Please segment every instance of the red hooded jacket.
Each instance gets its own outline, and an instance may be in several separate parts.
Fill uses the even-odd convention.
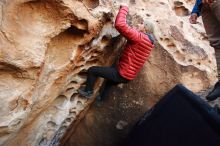
[[[128,7],[124,6],[123,5],[120,9],[116,18],[115,27],[120,33],[122,35],[127,39],[127,43],[120,57],[119,62],[117,66],[119,73],[121,76],[129,80],[130,80],[134,79],[144,64],[150,54],[150,53],[154,46],[149,37],[145,34],[129,26],[126,22],[126,16],[128,12]]]

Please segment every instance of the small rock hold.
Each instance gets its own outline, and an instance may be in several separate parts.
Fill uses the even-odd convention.
[[[116,127],[118,130],[122,130],[129,124],[125,121],[120,120],[117,124]]]
[[[83,103],[81,101],[77,101],[77,107],[78,105],[81,109],[83,107]]]
[[[121,90],[123,88],[123,84],[118,84],[118,86]]]

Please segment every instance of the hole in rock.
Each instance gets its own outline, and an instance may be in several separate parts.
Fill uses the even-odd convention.
[[[184,52],[186,52],[186,49],[180,49]]]
[[[173,43],[171,41],[168,45],[167,43],[167,47],[171,48],[175,48],[177,46]]]
[[[183,4],[183,2],[178,1],[174,1],[174,5],[177,6],[182,6]]]
[[[201,39],[204,40],[208,40],[208,38],[209,37],[205,36]]]
[[[55,106],[62,107],[65,103],[67,101],[67,97],[63,95],[58,96],[54,101],[53,104]]]
[[[77,87],[78,83],[77,81],[72,81],[68,84],[67,88],[73,88]]]
[[[77,101],[77,107],[78,105],[81,109],[83,107],[83,103],[81,101]]]
[[[84,86],[86,85],[86,81],[85,79],[82,83],[81,81],[81,85]]]
[[[102,44],[108,44],[109,42],[110,40],[111,42],[111,36],[110,35],[107,35],[103,36],[103,37],[101,41]]]
[[[88,30],[88,21],[84,19],[80,20],[79,20],[73,23],[72,25],[81,30]]]
[[[148,17],[152,16],[150,14],[146,14],[147,18]]]
[[[75,109],[76,111],[76,107],[74,107],[70,109],[69,112],[69,113],[73,113],[76,114],[76,113]]]
[[[68,118],[64,121],[69,122],[73,121],[70,119],[72,118]]]
[[[170,43],[172,41],[168,38],[164,38],[164,40],[166,43]]]
[[[75,89],[71,87],[72,88],[69,88],[65,91],[68,92],[76,90]]]
[[[70,84],[78,84],[78,82],[76,81],[71,81]]]
[[[47,126],[49,129],[54,128],[56,127],[56,123],[52,121],[48,121],[50,122],[47,122]]]
[[[75,97],[78,96],[78,93],[73,93],[70,99],[71,102],[74,101]]]
[[[21,69],[15,66],[4,62],[0,62],[0,71],[11,71],[20,72],[21,70]]]
[[[78,73],[78,76],[82,78],[85,78],[86,80],[87,76],[87,71],[86,70],[82,70],[82,71]]]
[[[132,4],[136,4],[136,0],[130,0],[131,5]]]
[[[71,118],[75,118],[76,116],[76,112],[75,111],[71,111],[69,115]]]
[[[190,13],[188,9],[183,6],[177,7],[175,5],[174,9],[177,16],[188,16]]]
[[[83,0],[83,2],[87,7],[95,9],[93,8],[96,8],[98,5],[99,7],[99,0]]]
[[[102,21],[106,23],[111,22],[109,23],[113,22],[111,20],[113,19],[110,19],[114,16],[113,15],[108,13],[104,13],[102,20]]]
[[[87,31],[86,30],[78,29],[77,27],[73,26],[69,27],[66,31],[67,33],[76,37],[80,37],[81,38],[85,36],[83,35],[87,33]]]
[[[184,22],[182,21],[180,21],[180,27],[183,28]]]

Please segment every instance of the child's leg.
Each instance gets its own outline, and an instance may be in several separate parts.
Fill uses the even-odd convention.
[[[88,73],[86,84],[86,89],[84,90],[89,91],[93,91],[93,89],[95,82],[98,77],[101,77],[106,79],[110,81],[118,82],[119,81],[118,77],[118,73],[116,69],[117,68],[109,67],[101,67],[96,66],[89,68]]]
[[[108,95],[110,91],[110,90],[112,87],[113,86],[118,85],[116,84],[120,84],[119,83],[107,80],[103,85],[100,90],[99,93],[99,99],[97,99],[103,101]]]

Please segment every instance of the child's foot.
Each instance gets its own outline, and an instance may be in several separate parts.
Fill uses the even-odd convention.
[[[78,93],[82,96],[88,99],[90,99],[92,97],[93,91],[86,91],[84,87],[82,87],[78,89]]]

